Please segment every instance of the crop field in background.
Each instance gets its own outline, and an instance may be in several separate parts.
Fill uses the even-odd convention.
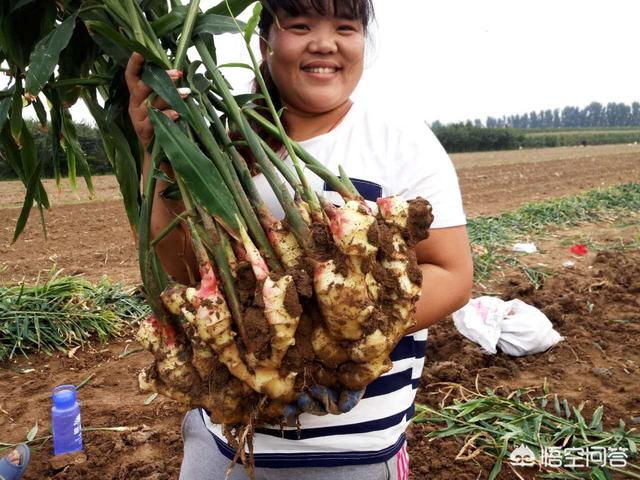
[[[555,147],[567,146],[621,144],[636,143],[640,142],[640,129],[605,128],[601,129],[546,130],[533,132],[526,130],[518,130],[525,135],[521,147],[528,148]]]
[[[545,425],[560,424],[592,438],[614,438],[621,418],[629,430],[640,418],[640,207],[640,146],[627,144],[456,154],[452,156],[460,181],[465,209],[468,215],[478,273],[473,295],[497,295],[506,300],[518,297],[542,310],[566,339],[549,352],[521,358],[483,355],[477,346],[460,336],[448,318],[430,329],[426,364],[422,378],[417,421],[408,431],[412,479],[488,479],[501,449],[487,436],[467,436],[479,412],[498,429],[499,420],[492,417],[495,412],[505,418],[515,409],[526,409],[531,424],[517,423],[523,434],[538,418],[545,418]],[[108,479],[176,478],[181,459],[180,415],[174,403],[161,397],[153,399],[137,391],[136,373],[150,362],[150,353],[141,351],[132,339],[133,326],[124,325],[117,330],[120,336],[103,343],[97,341],[67,351],[14,356],[2,364],[3,374],[0,378],[0,447],[22,441],[37,422],[31,464],[24,480],[52,478]],[[139,282],[136,249],[113,176],[95,177],[96,198],[88,201],[86,191],[70,192],[65,183],[62,193],[56,193],[53,182],[45,182],[54,209],[46,215],[50,239],[45,243],[35,214],[22,237],[16,245],[9,245],[21,203],[22,187],[18,182],[0,182],[0,285],[5,299],[20,293],[11,287],[23,279],[31,286],[40,275],[42,283],[52,268],[63,269],[59,276],[76,274],[96,285],[103,276],[132,288]],[[57,473],[49,464],[51,444],[48,434],[51,387],[63,383],[83,384],[79,393],[88,461]],[[496,477],[502,480],[539,478],[537,469],[513,468],[505,461]],[[516,242],[535,242],[540,252],[532,255],[513,254],[509,247]],[[459,424],[444,425],[427,419],[440,415],[457,415]],[[579,242],[589,249],[585,256],[573,255],[568,249]],[[517,389],[530,387],[514,397],[507,398]],[[568,259],[574,263],[573,269],[562,266]],[[447,428],[461,436],[446,436]],[[615,473],[613,478],[637,478]],[[30,290],[29,296],[47,300]],[[555,397],[563,410],[555,411]],[[546,414],[538,408],[548,404]]]
[[[473,167],[483,167],[503,165],[511,165],[523,163],[535,163],[551,161],[569,161],[562,164],[569,172],[573,166],[575,180],[579,180],[581,175],[579,170],[582,163],[597,159],[603,170],[609,170],[609,160],[626,161],[625,167],[635,168],[640,156],[640,145],[624,145],[602,145],[582,147],[578,146],[550,148],[528,149],[505,151],[458,153],[452,154],[451,157],[457,169],[463,169]]]
[[[547,135],[565,135],[570,134],[581,135],[579,134],[588,135],[617,134],[622,135],[632,134],[640,136],[640,128],[630,128],[619,127],[617,128],[590,129],[586,128],[562,129],[544,129],[532,131],[530,129],[526,130],[520,130],[527,136],[531,137]]]

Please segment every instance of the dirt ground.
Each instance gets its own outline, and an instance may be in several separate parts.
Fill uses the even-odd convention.
[[[462,337],[448,319],[430,330],[427,361],[422,380],[423,388],[418,395],[418,401],[436,407],[442,399],[437,388],[428,386],[440,382],[456,382],[473,390],[477,375],[480,388],[504,386],[503,394],[518,387],[541,386],[546,378],[551,392],[575,406],[586,401],[583,413],[588,420],[599,405],[604,405],[606,428],[615,428],[621,418],[629,425],[640,412],[640,250],[614,251],[605,250],[578,260],[575,268],[556,270],[537,291],[524,275],[511,272],[492,288],[500,292],[504,300],[519,298],[543,311],[565,340],[547,352],[519,358],[512,358],[500,352],[494,356],[482,354],[478,346]],[[410,450],[413,462],[412,474],[415,479],[427,478],[472,480],[485,477],[494,464],[489,458],[477,457],[478,463],[453,461],[462,446],[450,440],[440,439],[430,442],[423,437],[434,427],[423,425],[412,425],[410,432]],[[499,478],[516,479],[514,472],[505,466]],[[517,469],[524,478],[536,478],[531,469]]]
[[[58,194],[53,181],[45,182],[53,209],[46,214],[49,241],[44,242],[38,214],[34,211],[19,242],[10,245],[24,190],[20,182],[0,182],[0,282],[34,281],[39,274],[45,274],[54,266],[65,269],[66,274],[79,273],[94,281],[105,273],[114,281],[134,283],[140,282],[134,241],[124,211],[114,176],[94,177],[96,199],[89,202],[86,189],[81,186],[76,193],[72,193],[64,182],[62,192]],[[465,209],[469,216],[495,214],[518,206],[527,201],[537,201],[640,179],[640,145],[610,145],[587,147],[568,147],[501,152],[458,154],[451,156],[458,171]]]
[[[624,224],[603,223],[552,231],[539,242],[540,253],[522,257],[523,261],[552,273],[537,291],[520,272],[503,270],[484,286],[476,286],[476,294],[495,294],[505,299],[520,298],[544,311],[565,340],[548,352],[517,359],[503,355],[483,355],[477,346],[459,335],[449,318],[431,328],[420,402],[436,405],[439,397],[430,385],[447,380],[471,386],[478,375],[480,386],[511,388],[538,385],[546,378],[552,392],[576,405],[585,400],[587,417],[600,403],[605,406],[605,426],[640,416],[640,249],[620,247],[640,240],[638,215]],[[0,443],[21,442],[37,421],[40,437],[49,435],[51,388],[62,383],[78,383],[90,377],[90,381],[79,391],[87,461],[59,471],[50,466],[51,443],[45,436],[42,447],[33,449],[31,464],[24,479],[176,479],[181,459],[180,423],[182,414],[176,404],[160,397],[144,406],[147,395],[137,392],[136,373],[152,359],[145,351],[123,356],[137,347],[128,337],[103,345],[96,344],[77,351],[73,357],[37,355],[5,363],[0,381]],[[92,280],[104,275],[133,284],[138,281],[135,249],[112,177],[96,178],[97,199],[88,204],[81,193],[69,204],[70,193],[52,194],[53,210],[47,214],[49,241],[44,243],[35,214],[22,239],[14,246],[8,246],[19,209],[21,187],[11,182],[0,183],[0,219],[0,283],[34,278],[55,264],[67,273],[83,273]],[[590,147],[558,150],[558,159],[551,158],[549,150],[512,152],[512,156],[477,154],[454,155],[468,215],[496,214],[527,201],[577,193],[584,190],[640,180],[640,147],[621,146],[615,148]],[[486,479],[492,461],[478,457],[476,462],[454,461],[461,446],[449,439],[430,442],[423,437],[431,428],[416,424],[409,431],[412,476],[416,479]],[[579,241],[593,246],[587,256],[578,257],[568,252],[568,245]],[[518,478],[507,467],[499,478]],[[577,264],[570,270],[561,265],[569,258]],[[525,478],[533,478],[532,472],[518,471]]]

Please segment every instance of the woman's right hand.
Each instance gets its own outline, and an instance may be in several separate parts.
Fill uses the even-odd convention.
[[[144,65],[144,57],[140,54],[134,51],[129,60],[125,72],[125,78],[130,95],[129,106],[128,111],[136,134],[145,151],[149,145],[153,137],[153,127],[148,115],[146,99],[147,100],[152,91],[141,79],[142,70]],[[152,106],[157,109],[162,111],[167,117],[175,121],[179,116],[177,112],[169,107],[166,101],[158,97],[153,101]],[[175,70],[167,70],[167,73],[174,83],[183,76],[181,71]]]

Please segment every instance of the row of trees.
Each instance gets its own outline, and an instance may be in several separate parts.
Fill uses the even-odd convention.
[[[505,150],[523,148],[537,148],[567,146],[579,146],[640,142],[640,131],[635,130],[613,129],[594,131],[586,129],[528,134],[524,130],[507,127],[491,128],[466,124],[454,124],[431,128],[448,153]]]
[[[484,123],[479,118],[473,121],[469,120],[465,124],[477,127],[497,128],[506,127],[530,129],[575,128],[640,126],[640,102],[634,102],[630,105],[612,102],[605,105],[598,102],[593,102],[583,108],[567,106],[562,109],[550,109],[500,117],[488,117]],[[437,128],[442,126],[442,122],[436,121],[431,126]]]

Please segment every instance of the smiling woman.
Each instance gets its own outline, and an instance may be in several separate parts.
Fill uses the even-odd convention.
[[[357,285],[336,282],[335,292],[347,292],[336,310],[318,300],[323,316],[330,312],[333,326],[328,330],[312,315],[305,318],[307,333],[297,337],[294,352],[286,361],[301,363],[310,360],[301,379],[309,387],[285,408],[285,416],[298,426],[267,425],[256,429],[252,444],[256,478],[355,479],[407,479],[408,471],[405,431],[413,414],[413,404],[424,364],[428,326],[468,303],[472,278],[472,266],[459,187],[451,161],[431,131],[419,119],[395,118],[377,109],[376,100],[354,103],[350,98],[362,75],[367,31],[374,15],[371,0],[264,0],[260,23],[262,63],[261,70],[288,136],[294,139],[328,171],[345,176],[366,202],[361,210],[380,208],[383,230],[367,230],[367,241],[376,243],[389,255],[380,266],[361,264]],[[234,459],[239,444],[227,442],[221,425],[213,423],[206,409],[190,410],[183,424],[184,456],[180,479],[224,479],[230,460]],[[166,271],[175,279],[188,281],[187,271],[199,271],[188,232],[175,229],[156,244],[156,251]],[[147,146],[154,133],[145,104],[151,90],[140,80],[143,58],[134,53],[125,72],[131,94],[129,112],[141,143]],[[184,211],[184,205],[160,195],[157,186],[150,229],[159,233]],[[304,173],[310,192],[321,192],[324,210],[329,217],[336,209],[331,205],[344,203],[341,196],[316,173],[317,164]],[[355,366],[341,357],[346,324],[362,316],[362,341],[348,354],[368,359]],[[384,301],[395,317],[404,319],[384,334],[363,300],[365,295]],[[253,186],[269,211],[281,219],[284,213],[264,174],[255,171]],[[323,268],[314,270],[313,290],[325,291]],[[155,105],[173,120],[179,115],[157,99]],[[391,297],[372,286],[385,281],[395,293]],[[293,150],[280,148],[280,156],[291,169],[294,161],[286,155]],[[245,472],[236,468],[228,478],[247,479]],[[412,207],[402,211],[394,206],[416,199]],[[144,175],[149,175],[150,155],[145,155]],[[171,79],[179,79],[182,72],[170,70]],[[330,371],[337,371],[341,381],[332,381]],[[259,337],[261,330],[251,327],[248,333]],[[434,217],[428,238],[424,240],[430,220]],[[341,391],[314,385],[315,381]]]
[[[282,109],[282,120],[288,135],[336,174],[344,166],[351,181],[372,207],[378,198],[396,195],[407,200],[420,196],[432,203],[435,218],[429,238],[417,244],[414,250],[420,271],[412,273],[422,278],[422,293],[415,316],[417,327],[400,341],[391,355],[390,369],[353,398],[340,415],[317,416],[337,401],[333,392],[324,391],[298,400],[299,425],[295,427],[269,426],[256,430],[253,445],[256,478],[355,479],[407,479],[409,473],[405,430],[413,414],[413,403],[423,368],[427,336],[426,327],[467,303],[471,285],[472,267],[458,184],[451,162],[431,131],[420,121],[389,119],[388,115],[362,103],[353,104],[351,96],[362,76],[367,32],[374,15],[370,0],[263,0],[264,7],[259,25],[262,60],[261,71],[277,109]],[[235,447],[227,442],[220,425],[212,423],[205,409],[188,412],[183,425],[184,451],[181,479],[223,479],[230,460],[235,457]],[[254,182],[262,198],[276,216],[283,213],[263,174],[257,174]],[[330,202],[339,203],[341,198],[315,174],[307,173],[312,190],[319,192]],[[229,478],[246,479],[245,473],[236,468]],[[397,279],[409,274],[399,265]],[[291,167],[286,149],[279,151]],[[429,213],[425,211],[421,220],[428,221]],[[347,397],[356,392],[344,391]]]

